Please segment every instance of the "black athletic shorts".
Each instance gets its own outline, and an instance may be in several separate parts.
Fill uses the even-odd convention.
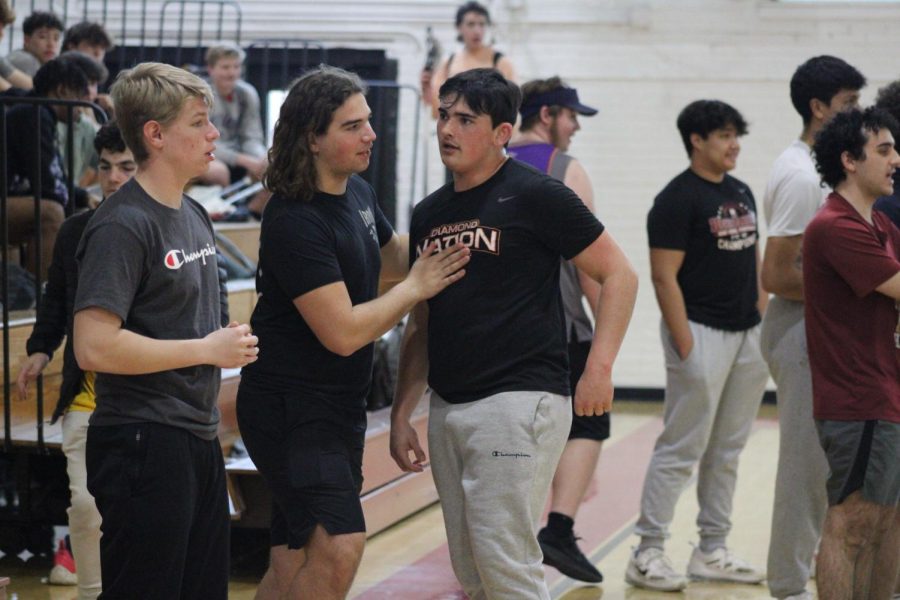
[[[360,400],[358,407],[351,407],[296,393],[278,392],[261,389],[245,377],[240,384],[237,399],[237,417],[243,441],[253,462],[268,484],[273,496],[273,509],[271,525],[271,546],[288,545],[292,550],[305,546],[316,525],[321,524],[330,535],[365,532],[365,524],[359,495],[362,487],[362,462],[366,425],[365,400]]]
[[[577,384],[585,369],[587,357],[591,347],[591,342],[581,342],[573,341],[568,344],[570,384],[573,401],[573,419],[569,439],[590,439],[600,441],[610,438],[610,412],[605,413],[599,416],[579,416],[574,414],[574,396]]]
[[[853,421],[817,420],[816,424],[821,444],[825,452],[830,469],[827,485],[828,501],[830,505],[840,504],[855,491],[861,490],[862,496],[870,502],[885,506],[897,506],[900,501],[900,462],[897,457],[900,446],[900,424],[883,420]]]

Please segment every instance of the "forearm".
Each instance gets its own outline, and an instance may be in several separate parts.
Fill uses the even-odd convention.
[[[401,345],[397,380],[391,414],[391,420],[409,420],[423,394],[427,388],[428,364],[427,343],[427,329],[411,316],[407,325]]]
[[[662,315],[663,320],[676,342],[682,342],[690,338],[691,334],[683,295],[676,279],[668,279],[662,280],[654,279],[653,283],[657,299]]]
[[[343,334],[339,342],[339,347],[331,350],[339,354],[348,356],[375,340],[395,326],[415,305],[419,300],[419,296],[415,292],[409,282],[405,280],[397,284],[383,295],[373,300],[352,307],[348,321],[338,328]]]
[[[638,289],[638,279],[633,270],[629,269],[605,279],[600,290],[596,313],[596,323],[592,345],[587,361],[585,369],[593,373],[606,374],[611,372],[613,363],[618,353],[631,319]]]
[[[139,375],[213,363],[206,356],[206,349],[202,339],[182,340],[159,340],[140,335],[125,329],[120,329],[101,336],[93,336],[80,331],[79,319],[76,315],[75,334],[75,352],[79,365],[83,370],[124,375]]]
[[[785,299],[802,302],[804,298],[802,271],[798,261],[797,266],[791,265],[788,267],[777,270],[768,277],[763,280],[763,288],[769,292]]]

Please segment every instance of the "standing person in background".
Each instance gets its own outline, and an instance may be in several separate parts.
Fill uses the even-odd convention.
[[[699,462],[698,485],[700,544],[694,548],[686,573],[692,578],[759,584],[766,574],[734,555],[727,545],[739,458],[752,429],[769,375],[759,349],[760,319],[767,300],[759,286],[757,217],[753,195],[747,185],[727,174],[735,168],[740,148],[739,138],[747,132],[746,122],[735,108],[718,100],[698,100],[683,108],[676,123],[690,162],[689,168],[672,180],[655,199],[647,220],[652,278],[662,316],[661,335],[666,365],[664,428],[656,443],[643,486],[640,515],[635,529],[640,541],[628,564],[625,580],[638,587],[672,592],[686,587],[687,579],[675,570],[663,550],[677,501]]]
[[[85,456],[88,421],[96,405],[94,388],[95,372],[82,372],[75,359],[73,337],[73,310],[77,287],[76,251],[83,232],[94,211],[88,210],[72,216],[62,224],[55,244],[42,304],[26,346],[28,357],[21,366],[17,382],[20,399],[25,400],[28,384],[36,379],[48,364],[65,336],[66,340],[59,398],[51,423],[63,418],[62,449],[66,457],[71,499],[68,515],[71,550],[65,540],[61,540],[49,578],[51,584],[78,585],[78,600],[92,600],[101,592],[100,551],[100,515],[88,490]],[[135,175],[136,166],[132,153],[126,146],[115,123],[107,123],[97,133],[93,143],[100,157],[99,180],[104,200]]]
[[[818,170],[825,184],[835,190],[804,231],[803,264],[805,322],[813,386],[814,418],[830,470],[827,483],[828,504],[818,559],[817,586],[820,600],[888,600],[895,591],[900,570],[900,351],[900,232],[883,213],[872,208],[878,197],[893,192],[893,176],[900,164],[893,134],[900,125],[887,111],[876,108],[839,113],[818,133],[813,148]]]
[[[24,20],[22,25],[24,37],[23,48],[14,51],[7,57],[11,64],[29,77],[34,77],[41,66],[59,55],[60,51],[60,42],[64,28],[61,20],[52,12],[35,11]]]
[[[875,204],[874,208],[885,213],[898,228],[900,228],[900,172],[895,172],[893,193],[879,198]],[[896,81],[878,90],[875,106],[885,110],[900,122],[900,81]],[[897,584],[900,586],[900,579]]]
[[[511,157],[529,164],[561,181],[579,196],[590,211],[594,211],[591,181],[581,163],[566,153],[574,135],[579,129],[578,115],[593,116],[598,110],[581,104],[576,90],[565,86],[558,76],[549,79],[530,81],[522,86],[521,126],[519,135],[509,144],[508,152]],[[575,516],[594,475],[603,443],[610,436],[610,412],[599,415],[585,416],[574,415],[569,437],[552,481],[550,512],[547,525],[537,535],[544,557],[544,563],[553,566],[569,577],[592,583],[603,581],[602,575],[578,547],[573,529]],[[593,326],[581,299],[587,298],[593,314],[597,314],[601,289],[595,281],[568,261],[561,261],[560,280],[568,348],[570,388],[574,390],[584,371],[593,336]]]
[[[776,384],[779,425],[779,450],[772,523],[768,556],[767,581],[772,596],[780,599],[811,600],[812,594],[806,590],[827,504],[825,489],[828,467],[819,443],[812,414],[812,388],[803,315],[802,244],[804,230],[819,208],[830,190],[823,189],[813,161],[811,146],[818,131],[837,113],[858,106],[859,91],[867,82],[859,71],[841,59],[831,56],[816,56],[797,67],[790,83],[791,100],[803,123],[801,135],[776,159],[769,176],[763,202],[768,228],[768,236],[761,272],[763,287],[773,295],[763,319],[761,333],[761,350]]]
[[[374,341],[397,324],[413,306],[461,278],[470,250],[456,244],[440,253],[433,246],[409,269],[407,241],[395,234],[379,207],[373,188],[357,175],[368,168],[375,137],[360,77],[341,69],[322,66],[303,75],[291,86],[276,125],[265,184],[273,193],[262,222],[257,288],[259,299],[250,322],[260,341],[260,360],[243,370],[236,406],[241,434],[253,461],[273,494],[270,564],[256,594],[259,600],[298,599],[329,600],[347,596],[365,547],[365,525],[360,499],[363,449],[367,422],[366,399],[372,376]],[[396,281],[406,278],[378,298],[378,280]]]
[[[439,106],[438,91],[445,81],[456,74],[475,68],[495,68],[508,80],[515,81],[515,69],[510,59],[493,48],[493,40],[489,38],[492,24],[489,12],[486,7],[476,1],[469,1],[459,7],[456,14],[455,24],[458,34],[456,39],[464,45],[459,53],[451,53],[449,57],[441,63],[433,73],[425,69],[422,73],[422,91],[425,102],[432,107],[432,116],[437,119]]]

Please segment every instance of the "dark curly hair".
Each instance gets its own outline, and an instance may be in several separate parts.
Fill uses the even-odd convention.
[[[311,200],[316,191],[316,171],[313,154],[310,147],[314,136],[326,133],[338,108],[352,95],[366,92],[366,87],[357,75],[339,68],[321,65],[302,76],[291,84],[287,97],[281,107],[279,118],[275,126],[272,146],[268,153],[269,165],[263,177],[263,183],[268,190],[281,196],[307,201]]]
[[[114,153],[121,153],[126,151],[127,147],[121,133],[121,131],[115,121],[109,121],[99,128],[94,139],[94,147],[98,156],[105,150]]]
[[[833,56],[823,55],[811,58],[797,68],[790,82],[790,92],[792,104],[801,116],[805,125],[809,123],[812,118],[812,111],[810,105],[811,99],[817,99],[826,104],[830,104],[832,98],[842,90],[858,90],[866,86],[866,79],[858,70],[841,59]]]
[[[744,136],[748,131],[748,126],[741,113],[728,104],[718,100],[697,100],[686,106],[677,117],[677,127],[679,131],[685,148],[689,157],[692,155],[693,147],[689,136],[696,133],[705,140],[712,131],[732,126],[736,129],[738,136]]]
[[[898,122],[888,111],[875,107],[870,107],[862,111],[858,109],[837,113],[816,136],[813,148],[817,169],[824,183],[833,189],[847,178],[841,157],[845,151],[855,160],[860,161],[865,160],[866,156],[864,149],[871,134],[876,134],[883,129],[889,129],[896,138],[899,127]]]
[[[900,79],[887,85],[879,89],[876,98],[874,106],[883,109],[890,113],[894,118],[900,120]]]

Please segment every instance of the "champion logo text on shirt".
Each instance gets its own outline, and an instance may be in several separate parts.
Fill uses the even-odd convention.
[[[475,219],[437,226],[430,231],[429,235],[417,244],[416,252],[419,257],[430,242],[434,242],[440,251],[458,242],[474,251],[484,252],[496,255],[500,255],[500,243],[501,233],[499,229],[481,225],[479,219]]]
[[[207,243],[205,247],[199,249],[191,252],[188,252],[183,249],[174,249],[167,252],[164,258],[164,265],[171,270],[178,270],[185,264],[198,260],[202,260],[203,265],[207,265],[206,258],[210,256],[215,256],[216,250],[211,244]]]
[[[757,227],[756,214],[743,202],[726,202],[721,205],[716,215],[708,220],[711,234],[717,238],[718,249],[729,251],[740,251],[754,246],[757,241]]]

